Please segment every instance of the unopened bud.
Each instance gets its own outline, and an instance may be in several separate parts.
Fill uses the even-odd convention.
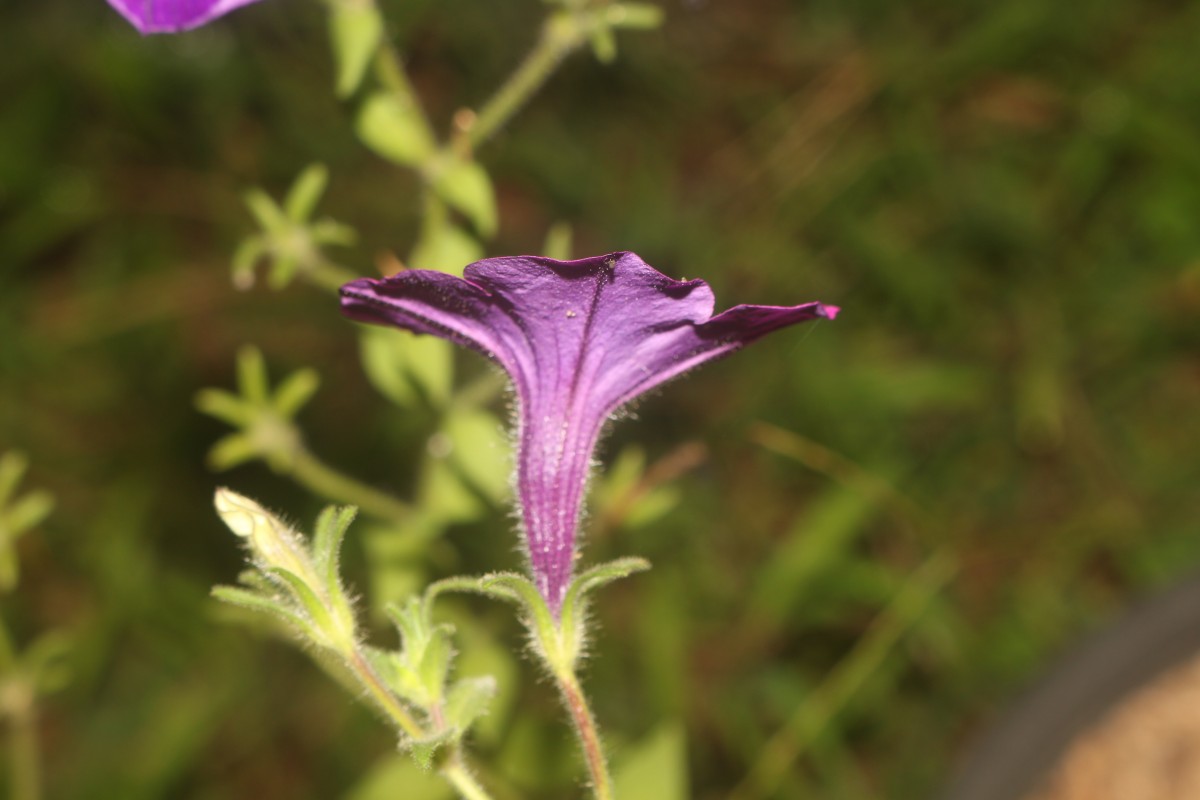
[[[214,504],[219,515],[234,534],[247,539],[254,555],[268,567],[287,570],[314,586],[318,585],[308,558],[298,540],[298,535],[276,517],[252,500],[225,488],[217,488],[214,499]]]

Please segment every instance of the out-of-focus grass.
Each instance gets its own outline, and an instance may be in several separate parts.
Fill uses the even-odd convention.
[[[491,254],[536,251],[553,221],[573,222],[579,253],[631,248],[668,273],[710,280],[722,303],[824,300],[846,308],[837,322],[778,336],[646,399],[607,444],[608,457],[640,442],[652,463],[696,442],[708,453],[671,480],[677,503],[647,524],[597,513],[586,557],[646,554],[656,569],[603,596],[589,686],[617,752],[667,719],[684,723],[695,797],[720,798],[742,783],[745,797],[924,797],[967,739],[1073,633],[1104,618],[1137,590],[1168,582],[1200,561],[1200,213],[1200,83],[1194,66],[1200,6],[1165,1],[924,3],[672,3],[662,32],[626,40],[613,67],[575,58],[482,158],[500,187],[502,233]],[[364,243],[347,261],[368,274],[381,249],[407,250],[413,231],[413,182],[359,149],[332,85],[318,5],[265,2],[186,37],[139,39],[100,2],[7,2],[0,16],[0,445],[30,453],[34,480],[60,499],[54,519],[21,543],[23,586],[6,610],[19,634],[64,625],[78,632],[74,683],[42,711],[51,793],[68,798],[336,797],[393,750],[386,733],[295,652],[222,622],[205,592],[236,574],[240,557],[208,508],[218,480],[301,517],[316,510],[311,499],[258,466],[217,477],[204,471],[203,452],[224,431],[191,408],[198,387],[231,384],[236,347],[256,342],[279,371],[312,364],[326,386],[302,419],[314,447],[379,485],[404,492],[428,429],[386,407],[361,378],[353,335],[325,295],[309,290],[233,292],[225,265],[236,240],[251,229],[237,195],[252,183],[280,192],[306,163],[324,161],[334,174],[326,209],[360,227]],[[540,3],[486,4],[389,2],[417,86],[443,122],[458,104],[478,102],[532,38]],[[579,780],[550,690],[527,677],[516,689],[522,715],[501,715],[479,748],[496,766],[492,779],[525,797],[561,797]],[[514,562],[509,518],[498,508],[488,522],[452,532],[445,568],[476,572]],[[478,604],[479,629],[519,642],[505,610]],[[889,624],[899,628],[875,658],[855,657]],[[756,770],[773,778],[758,791],[741,782]],[[922,568],[938,552],[946,573]],[[348,553],[361,585],[361,553]]]

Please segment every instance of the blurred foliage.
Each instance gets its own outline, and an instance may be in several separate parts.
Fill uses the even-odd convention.
[[[493,181],[500,229],[489,254],[539,251],[553,223],[568,222],[577,255],[631,248],[668,274],[711,281],[722,303],[822,300],[845,307],[838,322],[776,337],[665,389],[609,438],[589,522],[587,561],[644,554],[656,568],[609,589],[593,610],[599,627],[585,679],[612,746],[617,780],[655,773],[664,795],[869,798],[927,796],[973,731],[1072,634],[1105,618],[1137,591],[1166,583],[1200,562],[1200,146],[1200,83],[1194,67],[1200,5],[1159,0],[949,2],[696,2],[666,3],[662,29],[625,40],[611,65],[578,56],[478,157]],[[72,630],[72,682],[40,709],[49,796],[77,798],[386,797],[414,773],[394,756],[391,734],[288,647],[225,623],[207,589],[236,575],[241,556],[208,505],[217,480],[307,520],[321,503],[256,461],[214,477],[204,455],[229,428],[196,412],[191,398],[204,386],[234,386],[234,355],[244,343],[260,347],[276,376],[314,367],[325,386],[296,417],[312,450],[370,484],[404,497],[441,489],[413,486],[424,459],[441,459],[456,476],[471,472],[421,400],[440,374],[407,366],[406,411],[389,406],[362,375],[357,338],[327,293],[305,286],[235,292],[228,265],[238,242],[259,233],[241,198],[254,185],[283,198],[305,164],[325,163],[331,176],[319,213],[355,224],[357,243],[338,250],[338,262],[370,275],[416,240],[417,180],[356,143],[354,107],[338,102],[320,4],[272,0],[184,37],[140,38],[101,2],[11,0],[0,14],[0,447],[30,454],[30,483],[54,493],[58,508],[36,535],[17,539],[22,582],[4,611],[18,641],[58,627]],[[521,635],[506,608],[472,598],[453,599],[462,673],[497,675],[501,693],[475,744],[499,797],[563,797],[579,786],[578,765],[552,692],[512,659]],[[478,103],[533,41],[543,4],[397,0],[384,7],[417,89],[443,129],[458,106]],[[489,465],[470,482],[444,483],[468,512],[413,522],[445,533],[424,559],[388,530],[353,532],[345,547],[351,582],[385,598],[440,575],[517,567],[511,520]],[[479,358],[459,353],[454,366],[469,379],[489,373]],[[684,788],[652,766],[678,764],[685,749],[689,772]],[[460,421],[468,441],[486,435],[478,410]],[[490,210],[464,199],[462,213],[487,229]],[[364,550],[392,569],[367,575]]]

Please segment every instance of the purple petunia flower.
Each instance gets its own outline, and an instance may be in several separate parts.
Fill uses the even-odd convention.
[[[536,586],[556,616],[572,574],[576,533],[592,455],[603,424],[613,412],[640,395],[698,365],[731,352],[781,327],[818,318],[833,319],[839,309],[818,303],[789,307],[739,305],[713,317],[714,295],[702,280],[678,281],[663,275],[629,252],[570,261],[528,256],[486,259],[466,267],[464,279],[437,272],[413,269],[382,280],[358,279],[341,287],[343,313],[353,319],[438,336],[475,350],[499,362],[512,379],[518,402],[518,428],[516,486],[529,558]]]
[[[143,34],[179,32],[200,26],[239,7],[249,4],[258,0],[108,0],[109,4]]]

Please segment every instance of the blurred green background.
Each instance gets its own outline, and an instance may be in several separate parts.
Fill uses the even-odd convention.
[[[778,335],[648,397],[606,440],[601,461],[620,468],[596,483],[585,558],[645,555],[656,567],[601,594],[587,683],[618,763],[670,764],[686,746],[691,797],[724,798],[754,769],[771,780],[744,797],[928,797],[967,744],[1061,646],[1147,589],[1171,583],[1200,561],[1200,74],[1200,4],[1165,0],[830,2],[671,0],[661,30],[623,36],[612,66],[581,52],[479,157],[497,185],[502,228],[488,255],[539,251],[552,223],[573,224],[577,256],[630,248],[667,274],[711,281],[721,304],[824,301],[844,306],[839,320]],[[279,196],[307,163],[323,161],[334,176],[321,211],[358,227],[361,243],[339,259],[368,275],[384,253],[407,251],[415,235],[416,180],[367,152],[353,136],[352,106],[334,100],[323,9],[315,2],[268,0],[186,36],[142,39],[100,0],[9,0],[0,9],[0,446],[30,455],[28,486],[52,490],[59,506],[39,531],[20,539],[21,585],[0,607],[18,642],[57,627],[72,634],[71,682],[40,707],[48,796],[74,798],[436,798],[436,790],[396,787],[406,772],[389,732],[291,647],[232,620],[207,597],[210,585],[234,581],[242,555],[211,510],[212,488],[223,483],[307,522],[321,503],[259,462],[215,475],[204,454],[228,429],[193,408],[202,386],[231,387],[238,347],[258,344],[275,379],[306,365],[321,372],[322,389],[300,419],[313,452],[376,486],[408,497],[433,421],[419,410],[396,411],[362,377],[355,334],[328,294],[306,286],[236,292],[229,279],[229,253],[254,228],[240,197],[252,185]],[[450,609],[463,634],[464,665],[497,672],[506,690],[474,748],[499,798],[580,795],[579,767],[551,687],[536,678],[509,608],[461,599]],[[542,3],[389,0],[384,5],[416,86],[442,128],[456,108],[480,102],[532,43]],[[513,525],[503,503],[488,502],[448,527],[433,558],[391,553],[392,584],[366,567],[369,525],[347,541],[347,572],[362,593],[420,577],[518,566]],[[462,354],[461,369],[482,373],[482,360]]]

